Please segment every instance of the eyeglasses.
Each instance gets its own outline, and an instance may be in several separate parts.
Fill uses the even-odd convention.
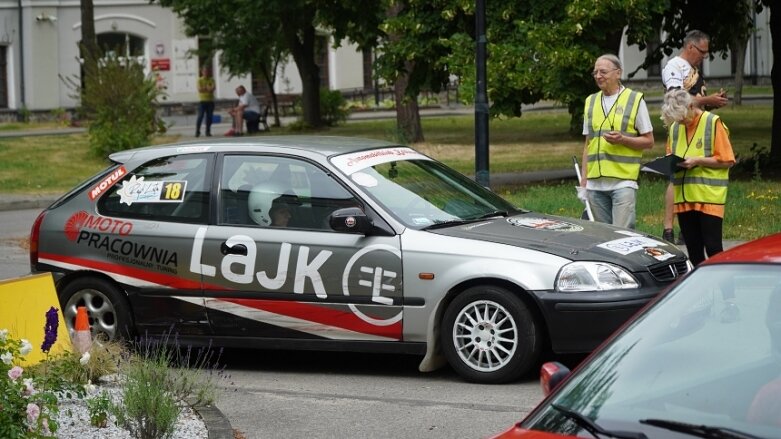
[[[595,70],[591,73],[593,77],[602,76],[604,77],[605,76],[609,73],[613,71],[620,70],[617,68],[613,68],[615,69],[605,70]]]
[[[696,45],[692,43],[691,46],[695,48],[700,54],[704,56],[708,54],[709,52],[709,50],[704,50],[700,48]]]

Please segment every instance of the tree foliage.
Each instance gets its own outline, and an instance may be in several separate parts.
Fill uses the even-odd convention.
[[[378,26],[382,16],[381,0],[367,0],[359,2],[344,2],[337,0],[266,0],[259,2],[248,0],[158,0],[162,6],[171,7],[184,21],[190,35],[206,37],[210,40],[209,50],[222,50],[222,60],[232,74],[237,75],[251,72],[255,69],[273,71],[279,56],[289,53],[297,66],[302,82],[303,123],[313,127],[321,126],[323,122],[320,111],[320,72],[315,59],[317,48],[316,37],[320,30],[330,33],[337,45],[346,38],[362,47],[371,47],[376,39]]]

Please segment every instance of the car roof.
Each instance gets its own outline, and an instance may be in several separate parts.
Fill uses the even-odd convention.
[[[703,264],[735,263],[781,263],[781,233],[777,233],[742,244],[720,253],[711,258],[707,259]]]
[[[297,135],[287,136],[254,136],[235,138],[217,138],[146,147],[117,152],[110,155],[109,159],[116,163],[124,163],[131,160],[186,153],[208,152],[279,152],[295,150],[305,151],[322,155],[326,157],[370,149],[401,146],[399,144],[382,140],[353,137]]]

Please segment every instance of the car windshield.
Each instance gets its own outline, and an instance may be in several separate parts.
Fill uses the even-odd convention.
[[[704,266],[694,272],[583,367],[560,391],[523,424],[527,428],[575,435],[587,433],[570,418],[565,416],[551,404],[582,414],[606,430],[642,431],[649,437],[745,437],[720,434],[740,432],[759,437],[781,437],[781,271],[777,265],[737,264]],[[700,430],[703,425],[717,430]]]
[[[408,148],[390,148],[337,157],[331,160],[338,167],[367,194],[408,227],[418,229],[455,224],[497,216],[506,216],[521,210],[494,193],[455,171]],[[392,151],[395,155],[383,155],[384,151]],[[360,160],[368,155],[372,159]]]

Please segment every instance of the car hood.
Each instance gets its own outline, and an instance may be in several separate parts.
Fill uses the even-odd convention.
[[[528,212],[522,214],[450,227],[430,230],[433,233],[462,238],[493,242],[527,248],[573,260],[593,260],[611,262],[622,266],[632,271],[645,270],[648,266],[685,259],[683,252],[675,246],[661,239],[634,231],[615,227],[607,224]]]

